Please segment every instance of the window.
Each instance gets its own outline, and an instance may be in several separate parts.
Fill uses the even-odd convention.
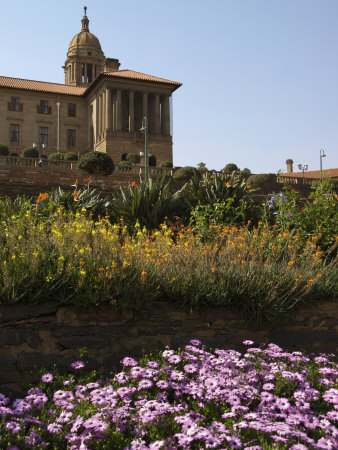
[[[48,107],[48,101],[44,100],[40,100],[40,105],[37,106],[37,109],[38,113],[43,114],[51,114],[51,107]]]
[[[72,103],[68,103],[68,116],[71,117],[76,117],[76,104]]]
[[[67,132],[67,143],[68,147],[74,147],[76,144],[76,130],[70,129],[68,129]]]
[[[19,138],[20,126],[17,124],[10,124],[10,142],[19,142]]]
[[[39,130],[39,141],[40,145],[45,144],[43,145],[48,146],[48,127],[40,127]]]
[[[23,110],[23,106],[22,102],[20,105],[20,99],[17,97],[11,97],[11,101],[9,102],[8,103],[8,109],[12,111],[21,111]]]

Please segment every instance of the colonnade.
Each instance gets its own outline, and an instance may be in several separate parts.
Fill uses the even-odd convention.
[[[150,134],[160,136],[170,136],[170,107],[169,94],[162,94],[149,92],[120,89],[115,89],[107,88],[98,92],[96,99],[95,129],[96,142],[105,136],[107,132],[119,132],[132,133],[137,132],[140,128],[143,117],[147,117],[148,130]]]

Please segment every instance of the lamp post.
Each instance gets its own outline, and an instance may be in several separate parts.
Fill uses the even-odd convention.
[[[322,158],[327,156],[325,154],[325,153],[323,149],[321,149],[320,152],[320,178],[321,180],[323,176],[322,165]]]
[[[140,131],[144,131],[145,141],[145,148],[144,152],[145,162],[145,180],[148,180],[148,158],[147,139],[147,133],[148,129],[147,124],[147,119],[148,118],[144,117],[142,123],[142,127],[141,125]],[[143,156],[143,152],[140,152],[140,155]]]
[[[40,146],[35,142],[33,142],[33,148],[37,149],[39,154],[39,159],[38,164],[40,168],[43,164],[43,162],[41,158],[40,150]],[[44,150],[47,147],[46,144],[41,144],[41,148]]]
[[[304,171],[308,170],[308,165],[306,165],[298,164],[298,168],[303,172],[303,185],[304,183]]]

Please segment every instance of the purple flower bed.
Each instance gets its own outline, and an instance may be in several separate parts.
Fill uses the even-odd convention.
[[[168,348],[155,357],[147,356],[138,361],[130,357],[123,358],[124,369],[108,380],[97,379],[94,373],[86,373],[83,361],[77,361],[72,364],[73,374],[64,376],[53,373],[43,373],[39,386],[29,389],[26,397],[11,402],[0,393],[0,447],[9,450],[34,448],[81,449],[190,449],[211,448],[215,449],[240,448],[253,450],[274,448],[281,449],[338,449],[338,430],[336,426],[338,417],[338,366],[333,360],[333,355],[306,356],[299,352],[288,353],[273,343],[254,348],[252,341],[243,341],[247,347],[243,353],[232,350],[207,351],[198,340],[192,340],[182,351],[175,351]]]

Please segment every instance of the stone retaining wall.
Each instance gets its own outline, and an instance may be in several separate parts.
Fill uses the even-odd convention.
[[[137,356],[163,348],[167,345],[175,347],[184,346],[191,338],[198,338],[211,347],[243,349],[242,340],[251,339],[257,343],[272,342],[290,350],[302,350],[308,352],[333,352],[338,354],[338,301],[319,301],[294,312],[280,327],[260,326],[248,322],[241,313],[223,307],[211,307],[191,312],[174,304],[163,302],[154,305],[151,310],[143,313],[129,309],[117,310],[109,305],[84,311],[71,307],[54,304],[31,306],[10,305],[0,307],[0,392],[19,394],[28,381],[36,381],[39,367],[51,367],[54,363],[61,369],[67,370],[71,361],[79,358],[79,348],[86,348],[90,367],[108,375],[110,371],[117,369],[123,356]]]

